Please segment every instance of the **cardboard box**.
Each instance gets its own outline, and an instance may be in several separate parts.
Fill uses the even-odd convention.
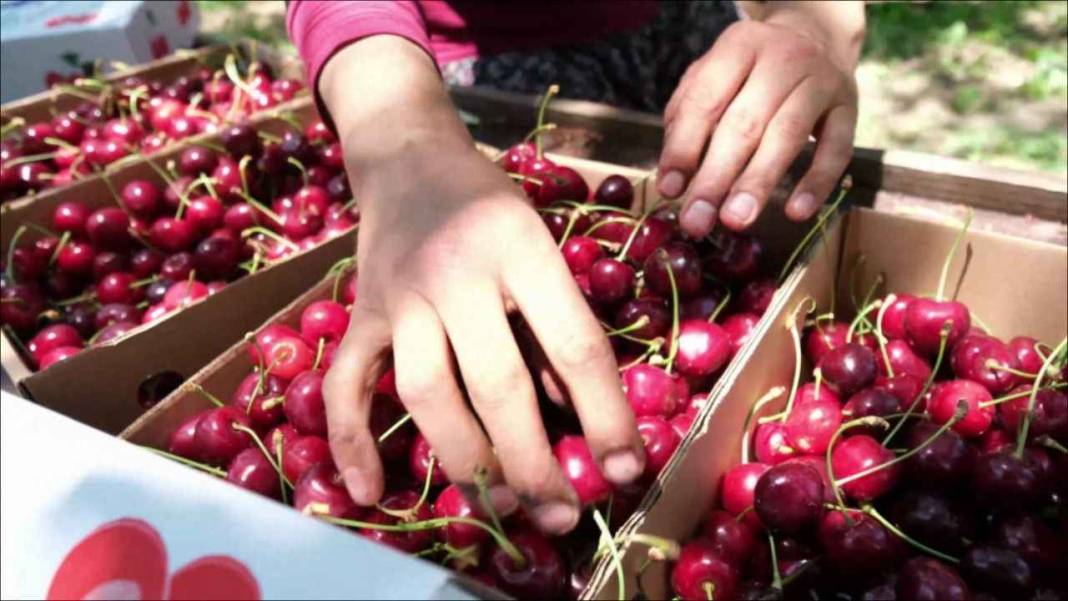
[[[295,254],[252,275],[236,280],[219,292],[198,303],[138,329],[116,341],[86,350],[41,372],[33,372],[6,333],[0,337],[0,364],[12,382],[25,394],[40,404],[115,435],[144,412],[137,402],[138,389],[147,378],[170,371],[187,378],[300,293],[317,281],[334,262],[354,252],[354,233],[332,239],[311,250]],[[0,228],[0,244],[5,250],[19,225],[28,222],[48,224],[55,206],[69,199],[80,199],[92,209],[116,204],[102,178],[90,178],[64,189],[47,191],[37,197],[18,200],[6,205]],[[123,167],[108,177],[117,190],[132,179],[144,178],[159,182],[159,176],[146,162],[136,162]],[[278,133],[291,126],[274,111],[274,117],[261,121],[257,129]],[[315,113],[307,99],[293,115],[302,124],[314,118]],[[185,145],[166,151],[152,159],[160,165],[178,157]],[[29,240],[40,234],[28,230],[25,235]]]
[[[805,298],[812,298],[825,311],[835,293],[839,316],[852,317],[847,274],[859,254],[865,256],[864,275],[857,289],[865,289],[879,272],[885,274],[888,291],[930,295],[936,288],[941,266],[958,229],[911,218],[857,208],[829,229],[822,246],[811,251],[809,263],[792,275],[780,290],[756,332],[754,343],[742,351],[720,379],[712,398],[674,458],[660,478],[657,487],[625,527],[627,533],[649,534],[681,541],[690,537],[716,501],[721,474],[739,461],[743,422],[751,404],[776,385],[789,387],[793,373],[793,345],[785,321]],[[960,281],[958,298],[989,326],[993,334],[1002,337],[1029,335],[1053,345],[1065,335],[1068,324],[1068,255],[1064,247],[982,232],[969,232],[950,269],[950,290]],[[667,578],[669,564],[654,561],[642,580],[649,598],[671,597]],[[615,575],[606,562],[598,567],[587,592],[593,598],[613,598],[617,595]],[[636,590],[635,574],[647,554],[647,547],[634,543],[624,555],[628,595]],[[781,409],[781,404],[768,406],[767,415]]]
[[[175,2],[114,2],[92,1],[40,2],[4,2],[0,7],[0,21],[3,40],[0,44],[0,66],[3,74],[0,100],[4,102],[38,92],[56,83],[87,75],[96,59],[134,64],[162,58],[174,50],[191,47],[199,22],[199,12],[194,1],[183,0]]]

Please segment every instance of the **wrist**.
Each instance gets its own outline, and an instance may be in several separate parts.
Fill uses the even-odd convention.
[[[805,8],[798,7],[793,3],[783,3],[788,5],[769,10],[761,20],[766,23],[787,28],[815,42],[839,68],[850,74],[856,69],[864,36],[864,22],[862,5],[858,13],[815,13]]]

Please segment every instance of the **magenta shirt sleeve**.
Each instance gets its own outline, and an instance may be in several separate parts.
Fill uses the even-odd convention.
[[[298,0],[290,2],[286,17],[287,30],[298,52],[305,62],[309,85],[317,98],[317,82],[323,66],[338,50],[351,43],[366,37],[379,34],[392,34],[408,39],[432,56],[426,22],[417,3],[412,0],[384,1],[328,1]]]

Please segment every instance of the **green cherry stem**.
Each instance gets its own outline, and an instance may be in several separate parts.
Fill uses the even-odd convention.
[[[884,300],[877,315],[876,324],[876,336],[886,368],[887,374],[890,378],[895,376],[889,357],[887,346],[887,341],[883,333],[883,328],[882,326],[886,310],[896,301],[896,295],[890,293]]]
[[[822,230],[825,224],[835,212],[838,207],[844,199],[851,186],[851,180],[847,177],[843,181],[838,195],[831,205],[821,213],[816,222],[797,245],[783,266],[778,277],[778,284],[780,287],[800,255],[817,233]]]
[[[752,405],[747,413],[743,426],[743,431],[741,443],[741,463],[748,463],[750,455],[750,430],[757,413],[765,406],[772,401],[778,399],[787,389],[782,386],[777,386],[772,388],[760,398]]]
[[[212,475],[218,477],[226,477],[226,471],[220,468],[194,461],[181,456],[146,445],[142,445],[143,448],[151,452]]]
[[[922,551],[951,563],[959,564],[960,560],[950,555],[943,553],[921,543],[906,534],[895,525],[884,517],[871,505],[865,505],[861,510],[874,519],[889,531],[903,540],[908,544]]]
[[[672,319],[671,340],[669,354],[666,363],[665,371],[670,375],[672,372],[673,364],[677,354],[680,323],[680,307],[678,290],[672,267],[669,262],[666,270],[671,288],[672,308]]]
[[[773,534],[769,532],[768,535],[768,539],[773,579],[772,586],[775,590],[782,591],[783,589],[783,582],[778,560],[776,546],[776,542]]]
[[[943,264],[939,280],[939,283],[936,295],[936,300],[941,301],[945,300],[945,289],[948,277],[949,268],[963,238],[970,226],[973,216],[973,211],[968,207],[963,225],[955,237],[949,252]]]
[[[951,327],[951,323],[947,320],[943,325],[940,334],[939,350],[929,376],[919,394],[913,399],[905,413],[888,433],[882,442],[882,446],[887,447],[896,434],[902,427],[906,421],[911,416],[931,387],[943,361],[948,337]]]
[[[867,321],[867,316],[870,312],[883,306],[882,300],[877,300],[865,305],[855,318],[851,322],[847,331],[846,342],[852,342],[854,334],[857,328],[862,321]]]
[[[559,91],[559,86],[555,84],[550,85],[545,94],[542,98],[538,110],[535,131],[543,127],[547,107],[550,101]],[[541,132],[537,132],[534,136],[536,155],[538,159],[542,158],[543,152],[543,148]]]
[[[1017,399],[1023,397],[1029,397],[1034,387],[1020,392],[1012,393],[983,402],[979,403],[979,408],[985,408],[991,406],[995,406],[1005,402]],[[1056,390],[1068,386],[1068,383],[1054,383],[1042,387],[1038,390]]]
[[[413,418],[409,412],[400,418],[378,437],[377,442],[382,443],[387,439],[395,432],[405,425],[405,424]]]
[[[208,400],[217,407],[223,407],[226,405],[217,396],[210,392],[197,382],[189,382],[189,386]]]
[[[867,416],[851,420],[841,425],[832,435],[825,452],[825,462],[829,480],[838,506],[844,510],[848,508],[841,490],[841,483],[835,479],[832,459],[832,455],[835,444],[843,433],[853,428],[862,426],[887,428],[889,424],[886,420],[878,416]],[[844,516],[848,522],[853,523],[847,511]]]
[[[791,411],[799,387],[802,368],[802,352],[800,334],[798,323],[798,315],[803,309],[806,316],[816,309],[816,301],[810,297],[804,297],[787,319],[786,326],[790,333],[794,351],[795,367],[786,406],[781,414],[780,421],[785,422]],[[804,308],[810,304],[809,310]]]
[[[1064,338],[1057,346],[1046,359],[1032,387],[1031,393],[1029,398],[1026,412],[1020,425],[1014,453],[1015,457],[1022,458],[1027,439],[1028,434],[1033,416],[1038,391],[1050,367],[1058,356],[1065,350],[1068,343],[1068,338]]]
[[[731,299],[731,293],[729,289],[728,289],[725,294],[723,299],[719,302],[710,315],[708,319],[708,323],[714,323],[716,319],[725,308]]]
[[[238,423],[234,422],[231,427],[236,431],[242,432],[249,436],[262,453],[272,467],[274,468],[282,482],[292,488],[294,484],[288,480],[283,471],[280,462],[276,463],[272,455],[260,439],[257,433],[251,428]]]

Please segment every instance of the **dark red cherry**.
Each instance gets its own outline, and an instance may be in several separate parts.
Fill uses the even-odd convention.
[[[633,268],[628,264],[618,260],[609,258],[601,258],[593,263],[589,271],[590,290],[595,301],[605,305],[614,305],[626,299],[634,293],[635,273]]]
[[[793,534],[802,532],[816,526],[823,512],[824,486],[822,476],[810,466],[799,463],[783,463],[773,466],[761,476],[754,491],[754,508],[762,523],[772,530]]]
[[[1021,556],[1014,551],[990,545],[972,545],[961,558],[961,573],[974,588],[997,595],[1001,598],[1029,598],[1035,586],[1035,580],[1030,566]]]
[[[259,372],[254,371],[248,374],[240,383],[234,391],[229,402],[246,414],[252,424],[258,431],[262,431],[282,421],[284,417],[282,397],[289,382],[269,374],[262,377]]]
[[[96,247],[106,250],[121,251],[127,249],[132,240],[129,233],[130,221],[128,216],[119,207],[104,207],[91,213],[86,222],[86,233],[89,239]]]
[[[842,414],[847,421],[863,417],[872,416],[884,417],[901,411],[901,405],[897,397],[881,388],[871,387],[860,390],[851,397],[842,408]],[[871,429],[862,430],[858,429],[852,432],[862,432],[877,436],[881,430]]]
[[[317,436],[299,436],[287,443],[283,440],[282,470],[288,480],[292,482],[296,482],[313,467],[320,464],[333,464],[329,443],[324,439]]]
[[[754,236],[749,234],[724,231],[719,231],[715,238],[715,247],[705,261],[705,268],[712,274],[721,279],[730,281],[739,282],[753,279],[759,270],[763,249],[761,242]]]
[[[1063,391],[1044,388],[1039,390],[1036,396],[1028,435],[1029,439],[1050,434],[1056,441],[1068,440],[1068,396]],[[1012,432],[1017,432],[1027,411],[1030,400],[1029,395],[1032,386],[1022,385],[1013,389],[1009,394],[1023,394],[1023,396],[997,404],[997,409],[1005,428]]]
[[[702,530],[703,534],[714,546],[719,548],[725,558],[736,565],[743,565],[753,554],[757,547],[762,541],[758,539],[758,531],[747,521],[739,520],[729,512],[714,509],[706,520]]]
[[[284,412],[289,421],[300,434],[327,437],[327,423],[322,391],[323,376],[321,372],[309,370],[296,375],[285,391]],[[303,345],[299,339],[283,338],[274,344],[267,352],[268,358],[280,356],[280,351],[296,345],[295,341]],[[277,369],[282,366],[288,367],[288,361],[284,363],[276,363],[274,368],[270,368],[275,375],[285,376]]]
[[[666,335],[671,327],[671,316],[664,302],[656,299],[644,298],[628,300],[616,313],[614,324],[616,328],[624,328],[634,324],[644,317],[647,321],[646,325],[631,331],[630,335],[639,338],[650,340]]]
[[[321,463],[310,468],[295,484],[293,494],[293,505],[296,510],[314,515],[325,515],[347,519],[358,519],[362,512],[349,495],[338,471],[331,463]]]
[[[833,321],[829,322],[819,321],[805,336],[805,355],[813,365],[818,365],[825,355],[837,348],[846,344],[849,324]]]
[[[904,293],[895,293],[895,298],[884,310],[881,323],[884,336],[892,340],[902,340],[906,339],[905,320],[908,307],[916,297],[910,294]]]
[[[743,287],[736,301],[737,310],[758,315],[763,315],[771,303],[778,286],[776,280],[772,278],[763,278],[747,282]]]
[[[589,190],[585,181],[579,173],[570,167],[557,165],[547,171],[541,179],[542,185],[537,188],[534,199],[537,207],[545,207],[559,201],[567,200],[585,202],[589,196]]]
[[[433,533],[429,529],[405,531],[388,531],[362,527],[359,531],[363,536],[407,553],[416,553],[430,546],[433,540]],[[426,502],[420,503],[420,494],[410,490],[402,490],[386,494],[379,505],[394,512],[400,511],[413,510],[412,521],[424,521],[432,518],[432,511]],[[365,517],[364,521],[376,524],[403,524],[403,520],[376,509]]]
[[[971,598],[969,590],[961,576],[951,567],[933,558],[920,556],[912,558],[903,564],[898,574],[897,599],[921,601],[962,601]]]
[[[670,223],[654,217],[648,217],[639,227],[625,257],[638,264],[643,263],[657,249],[667,244],[671,239],[674,233],[673,227]]]
[[[621,175],[611,175],[602,180],[594,194],[594,200],[596,204],[613,206],[625,209],[630,209],[633,203],[634,197],[634,191],[633,186],[630,180]]]
[[[894,458],[894,453],[881,445],[874,438],[861,434],[838,441],[832,451],[832,466],[834,479],[838,481],[871,468],[885,464]],[[896,483],[900,469],[896,464],[878,470],[868,475],[841,485],[842,490],[850,497],[861,502],[875,500],[890,491]]]
[[[193,269],[193,258],[191,254],[187,252],[177,252],[164,259],[159,267],[159,274],[162,279],[171,283],[188,281]]]
[[[976,500],[992,508],[1005,509],[1016,509],[1029,507],[1038,497],[1040,492],[1040,478],[1033,465],[1024,459],[1018,458],[1008,450],[999,452],[983,454],[976,460],[972,476],[972,488],[976,495]]]
[[[907,341],[919,352],[932,357],[936,354],[940,345],[941,333],[944,324],[948,323],[950,328],[946,341],[946,348],[951,349],[956,342],[967,332],[971,325],[970,313],[964,304],[954,301],[938,301],[927,298],[915,298],[907,307],[905,323]]]
[[[662,417],[656,416],[642,416],[637,419],[638,432],[642,439],[645,450],[646,460],[644,475],[651,479],[656,477],[667,464],[680,442],[680,438],[673,428],[671,424]]]
[[[225,406],[210,410],[200,419],[196,426],[195,439],[196,446],[200,449],[200,455],[203,461],[217,465],[226,465],[241,451],[253,445],[248,433],[234,429],[235,424],[247,427],[251,426],[248,419],[240,410],[230,406]]]
[[[958,553],[963,547],[965,538],[972,538],[974,526],[966,507],[959,503],[938,495],[921,491],[907,491],[893,504],[890,516],[896,525],[913,538],[933,548],[946,553]]]
[[[199,461],[201,456],[201,451],[195,440],[195,434],[197,425],[202,417],[207,414],[210,410],[206,410],[196,414],[182,422],[171,434],[168,439],[167,451],[176,455]]]
[[[1037,516],[1022,514],[1009,514],[999,519],[992,531],[991,542],[1003,548],[1013,550],[1029,563],[1034,571],[1038,573],[1049,572],[1056,569],[1057,563],[1064,557],[1065,547],[1065,539],[1052,530]]]
[[[107,275],[113,273],[123,271],[127,268],[125,255],[108,251],[104,251],[99,253],[94,257],[92,273],[94,279],[99,281]]]
[[[907,409],[915,403],[914,412],[921,412],[925,409],[926,405],[922,398],[916,402],[924,387],[924,382],[908,375],[897,375],[893,377],[877,376],[873,386],[886,391],[895,396],[903,409]]]
[[[280,498],[280,483],[279,476],[272,463],[267,459],[259,448],[247,448],[236,455],[230,463],[227,471],[226,480],[240,487],[270,498]]]
[[[939,435],[928,445],[905,461],[905,469],[908,474],[909,481],[925,488],[952,490],[968,479],[977,456],[976,450],[961,438],[959,434],[950,430]],[[907,447],[911,449],[916,448],[932,437],[938,429],[937,424],[924,420],[916,423],[909,429],[905,442]]]
[[[939,424],[947,423],[954,415],[960,402],[967,403],[966,412],[963,418],[952,426],[953,430],[966,438],[978,437],[990,427],[996,411],[995,406],[982,406],[993,399],[985,387],[970,380],[957,379],[937,383],[932,387],[927,405],[927,409],[932,421]]]
[[[687,601],[714,599],[732,599],[739,580],[739,574],[735,563],[724,556],[721,550],[712,543],[703,539],[696,539],[683,546],[671,572],[671,585],[677,596]]]
[[[117,322],[123,322],[140,323],[142,315],[140,310],[135,306],[131,304],[121,303],[112,303],[101,306],[96,312],[94,318],[94,324],[97,329],[103,329]]]
[[[222,144],[232,157],[257,156],[261,148],[261,142],[254,128],[246,123],[235,123],[224,127],[218,134]]]
[[[851,511],[847,519],[845,512],[836,510],[827,512],[820,525],[819,532],[820,543],[836,570],[848,578],[863,577],[891,569],[905,553],[900,539],[871,517],[858,511]]]
[[[141,301],[144,295],[143,288],[135,285],[136,279],[133,274],[126,272],[114,272],[103,277],[96,285],[96,292],[97,298],[102,304],[119,303],[133,305]]]
[[[507,533],[508,538],[525,560],[520,564],[498,546],[494,546],[489,556],[489,568],[498,587],[503,591],[519,599],[557,599],[562,597],[566,585],[567,571],[563,560],[550,540],[531,529]]]
[[[198,277],[209,280],[228,280],[233,276],[237,267],[240,257],[241,248],[239,243],[233,239],[216,236],[211,236],[203,240],[197,245],[193,255],[193,265]]]
[[[379,393],[374,395],[369,427],[376,440],[388,430],[394,427],[406,414],[394,397]],[[384,461],[399,461],[406,458],[414,436],[413,428],[409,422],[394,430],[392,434],[383,441],[379,441],[378,448]]]
[[[841,396],[848,396],[857,391],[868,386],[874,381],[876,374],[876,358],[870,349],[856,343],[846,343],[831,350],[824,354],[818,365],[828,386]]]
[[[581,436],[568,435],[560,438],[553,447],[553,452],[562,469],[583,505],[594,504],[606,499],[612,494],[612,487],[601,472],[599,467],[593,458],[585,439]]]
[[[164,251],[173,253],[189,249],[195,242],[197,233],[194,225],[187,220],[166,216],[158,219],[152,224],[149,236],[153,245]]]
[[[699,292],[702,286],[702,269],[697,253],[691,245],[683,243],[673,243],[652,253],[644,264],[644,272],[646,284],[655,292],[666,298],[670,298],[672,293],[671,282],[668,275],[668,269],[671,270],[680,297],[689,297]]]
[[[696,296],[686,301],[681,307],[680,316],[683,319],[697,319],[709,321],[714,313],[719,308],[727,293],[726,289],[717,287]]]

